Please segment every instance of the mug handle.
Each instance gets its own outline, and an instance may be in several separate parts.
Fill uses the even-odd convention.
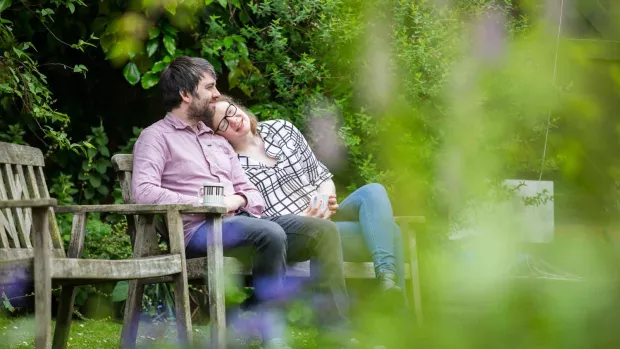
[[[200,203],[205,199],[201,200],[201,198],[204,197],[204,186],[203,186],[199,188],[197,192],[197,197],[198,203]]]

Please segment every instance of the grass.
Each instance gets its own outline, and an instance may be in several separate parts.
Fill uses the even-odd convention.
[[[108,320],[73,320],[68,341],[68,348],[118,349],[122,325],[120,322]],[[0,348],[21,349],[34,348],[34,318],[30,316],[10,318],[0,317],[0,331],[2,335],[0,341]],[[138,336],[138,347],[151,348],[175,348],[176,330],[173,323],[168,322],[153,324],[141,324]],[[291,345],[295,348],[305,349],[316,348],[314,340],[315,331],[311,329],[300,329],[292,328],[290,332],[291,336]],[[208,340],[209,326],[193,326],[194,340],[197,347],[204,347]],[[258,341],[246,343],[248,348],[261,348]],[[52,326],[56,325],[53,320]]]

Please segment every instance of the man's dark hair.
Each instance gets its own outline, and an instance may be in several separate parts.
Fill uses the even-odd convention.
[[[160,75],[159,85],[163,93],[163,101],[165,108],[169,111],[181,105],[182,99],[179,92],[183,92],[195,95],[196,89],[204,73],[209,73],[215,80],[217,77],[213,65],[203,58],[195,57],[181,56],[176,58],[164,69]]]

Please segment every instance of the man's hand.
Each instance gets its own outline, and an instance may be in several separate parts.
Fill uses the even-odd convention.
[[[246,206],[247,203],[245,197],[244,197],[240,195],[231,195],[229,196],[225,196],[224,201],[224,203],[227,209],[227,216],[234,214],[239,208]]]

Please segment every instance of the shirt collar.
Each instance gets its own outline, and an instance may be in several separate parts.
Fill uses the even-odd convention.
[[[271,130],[272,129],[265,124],[261,122],[259,122],[257,126],[257,130],[263,139],[263,140],[267,140],[268,138],[271,142],[273,136]]]
[[[187,129],[192,130],[191,126],[181,119],[170,112],[169,112],[164,119],[166,123],[178,130]],[[198,134],[205,133],[215,133],[201,121],[198,121]]]

